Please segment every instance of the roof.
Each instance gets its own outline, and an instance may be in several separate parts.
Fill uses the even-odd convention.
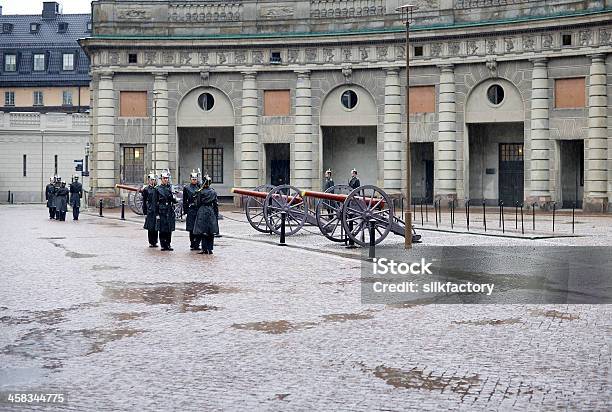
[[[55,19],[43,19],[41,14],[36,15],[0,15],[0,86],[22,86],[35,85],[40,86],[88,84],[90,80],[89,71],[89,60],[78,44],[78,39],[88,37],[87,25],[91,20],[90,14],[58,14]],[[17,72],[4,73],[4,57],[7,53],[19,55]],[[46,70],[41,72],[33,72],[33,53],[46,53]],[[75,53],[75,71],[62,71],[62,57],[64,53]],[[2,29],[4,23],[9,23],[13,25],[11,33],[4,33]],[[66,33],[58,33],[59,23],[68,23]],[[40,24],[38,32],[30,33],[30,23]]]

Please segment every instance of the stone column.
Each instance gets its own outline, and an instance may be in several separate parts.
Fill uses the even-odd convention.
[[[241,186],[245,188],[254,188],[260,184],[259,173],[259,159],[258,116],[258,93],[256,81],[256,72],[243,72],[242,112],[241,117],[241,149],[240,158],[241,180]]]
[[[442,198],[442,202],[455,200],[457,196],[456,182],[457,178],[456,153],[456,104],[454,70],[453,65],[441,65],[439,102],[438,109],[439,122],[438,131],[438,145],[437,149],[438,161],[438,165],[437,170],[439,175],[437,181],[436,196]]]
[[[295,179],[294,186],[303,189],[313,189],[314,179],[319,175],[313,172],[313,167],[312,152],[313,148],[311,87],[310,70],[301,70],[297,72],[295,115],[294,161],[295,175]]]
[[[155,140],[153,148],[155,162],[158,175],[163,169],[169,169],[169,151],[168,106],[168,96],[167,73],[154,73],[153,110],[152,116]],[[178,176],[178,171],[170,171],[176,179]]]
[[[399,72],[399,68],[388,68],[386,72],[385,91],[384,132],[384,168],[383,172],[384,180],[383,184],[386,191],[392,193],[401,191],[402,173],[401,165],[402,147],[401,94],[401,90]]]
[[[608,209],[607,184],[607,112],[608,100],[606,90],[607,84],[605,60],[605,54],[596,54],[591,56],[588,93],[589,98],[588,125],[588,139],[585,146],[585,157],[587,161],[585,165],[585,189],[584,210],[601,212]]]
[[[551,202],[550,183],[550,160],[549,101],[549,93],[547,63],[546,58],[533,59],[532,84],[531,109],[531,143],[530,158],[531,170],[530,193],[528,200],[528,204],[537,203],[540,208],[547,208]]]
[[[96,203],[102,198],[106,206],[115,206],[118,198],[114,189],[116,168],[115,155],[115,129],[116,103],[112,72],[103,72],[99,74],[97,100],[93,102],[96,106],[95,111],[96,115],[94,119],[97,131],[94,137],[94,167],[96,174],[95,184],[92,188],[94,199]]]

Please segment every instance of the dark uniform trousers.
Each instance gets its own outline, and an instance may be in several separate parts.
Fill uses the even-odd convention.
[[[49,215],[50,219],[54,219],[56,214],[56,208],[54,207],[49,207]]]
[[[162,249],[166,248],[170,248],[171,244],[171,242],[172,232],[161,232],[160,230],[159,234],[160,244]]]
[[[158,241],[158,232],[155,230],[148,230],[148,240],[150,245],[157,245]]]
[[[78,207],[73,207],[72,211],[73,215],[73,220],[78,220],[80,211],[80,208]]]
[[[211,251],[213,250],[214,244],[214,235],[201,235],[202,249],[202,250],[207,251],[205,250]]]
[[[194,234],[193,231],[190,231],[189,234],[190,244],[192,249],[195,249],[199,247],[200,241],[200,236]]]

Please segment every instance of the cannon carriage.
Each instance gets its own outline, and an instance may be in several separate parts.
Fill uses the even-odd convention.
[[[379,244],[391,233],[401,236],[407,235],[404,222],[394,214],[394,202],[382,189],[372,185],[366,185],[353,190],[345,185],[335,185],[324,192],[310,191],[302,191],[291,185],[274,186],[264,185],[251,190],[232,189],[233,193],[246,197],[244,201],[245,214],[252,227],[261,232],[280,234],[282,218],[284,214],[287,236],[298,233],[306,224],[316,226],[325,237],[335,242],[344,242],[349,240],[362,246],[370,246],[372,235],[374,244]],[[413,242],[418,242],[421,237],[412,231]]]

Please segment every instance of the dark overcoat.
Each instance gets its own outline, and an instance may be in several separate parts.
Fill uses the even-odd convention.
[[[47,207],[50,208],[55,208],[55,198],[56,188],[53,183],[49,183],[46,187],[46,193]]]
[[[331,179],[326,180],[324,188],[324,192],[325,191],[330,188],[334,186],[335,185],[334,181],[330,178]]]
[[[349,181],[349,186],[353,189],[355,189],[361,186],[359,178],[353,176]]]
[[[148,185],[142,189],[143,203],[143,212],[145,215],[145,222],[143,228],[147,230],[156,230],[156,191],[154,186]]]
[[[202,188],[198,194],[198,204],[199,206],[193,232],[196,235],[213,235],[219,233],[218,220],[218,204],[216,192],[211,188]]]
[[[75,208],[80,208],[80,204],[82,196],[82,184],[79,182],[73,182],[70,186],[70,203],[71,207]]]
[[[183,192],[183,211],[187,214],[186,221],[186,230],[191,233],[193,230],[198,211],[197,198],[197,190],[201,187],[197,184],[189,184],[184,187]]]
[[[67,212],[69,189],[65,187],[61,187],[57,190],[56,194],[55,199],[56,210],[60,212]]]
[[[164,184],[156,186],[156,213],[159,218],[157,222],[156,229],[165,233],[175,231],[175,214],[173,204],[178,203],[173,193],[170,185],[162,185]]]

